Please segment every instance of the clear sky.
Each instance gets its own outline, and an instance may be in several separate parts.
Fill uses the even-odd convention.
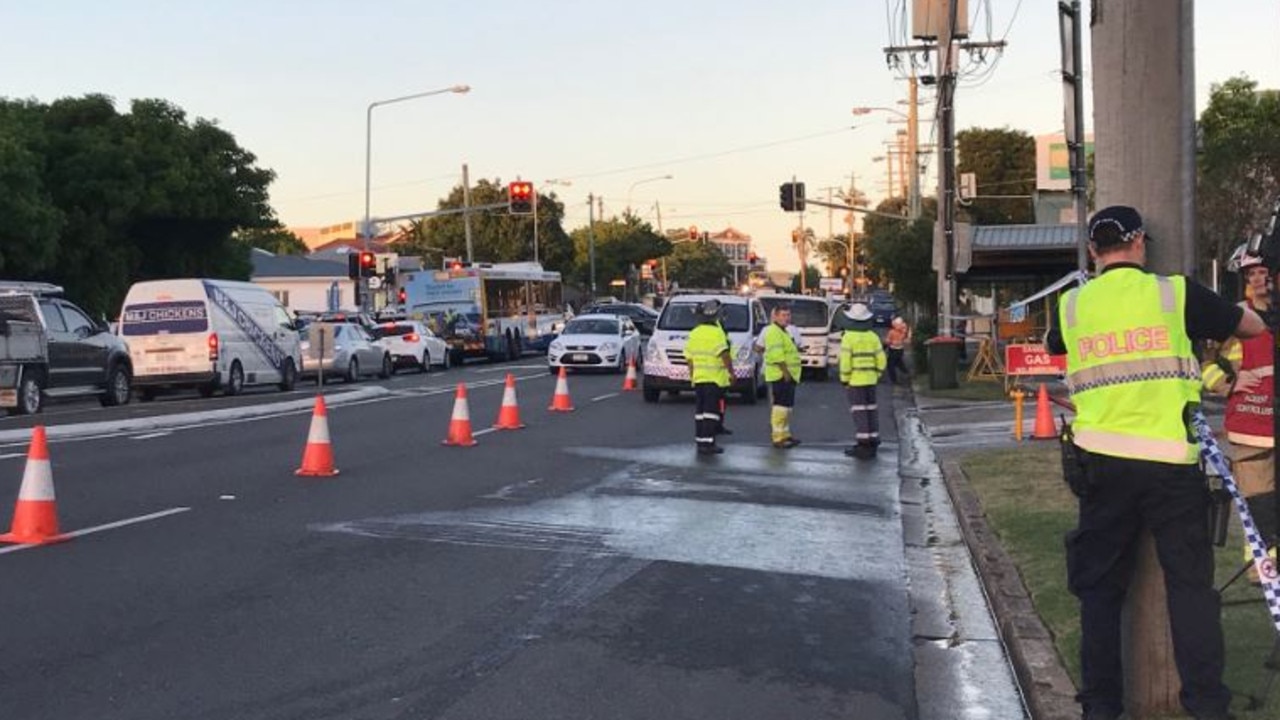
[[[374,217],[430,210],[459,180],[463,162],[477,178],[569,181],[553,190],[568,204],[567,229],[586,224],[588,192],[603,196],[606,216],[620,213],[630,203],[638,214],[654,222],[657,201],[665,227],[736,228],[751,235],[774,269],[798,267],[788,239],[796,218],[777,207],[777,185],[793,176],[806,182],[810,197],[825,197],[827,186],[848,186],[850,173],[875,202],[885,195],[885,164],[872,162],[899,127],[884,113],[852,117],[853,106],[892,106],[906,95],[906,83],[886,67],[883,46],[906,40],[897,18],[904,0],[810,0],[806,2],[547,0],[543,2],[414,0],[45,1],[1,0],[0,95],[48,101],[66,96],[105,92],[123,104],[136,97],[167,98],[195,116],[215,119],[279,176],[270,193],[281,220],[291,226],[314,226],[359,219],[363,214],[366,106],[374,101],[461,84],[473,87],[468,95],[447,94],[378,108],[373,113],[372,202]],[[957,126],[1006,126],[1038,134],[1061,131],[1062,118],[1056,5],[1045,0],[969,0],[973,40],[1006,39],[1009,49],[963,81],[957,96]],[[1197,89],[1201,107],[1210,84],[1244,72],[1268,87],[1280,87],[1280,1],[1197,2]],[[827,212],[807,213],[806,223],[825,236]]]

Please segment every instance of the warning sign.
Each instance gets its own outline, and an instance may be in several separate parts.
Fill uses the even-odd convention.
[[[1008,344],[1005,349],[1005,372],[1009,376],[1050,375],[1061,375],[1066,373],[1066,355],[1057,356],[1049,354],[1043,344]]]

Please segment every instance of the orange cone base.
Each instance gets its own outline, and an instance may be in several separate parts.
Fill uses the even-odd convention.
[[[21,535],[11,532],[0,535],[0,543],[40,545],[60,543],[70,541],[72,537],[65,534],[51,535]]]
[[[331,470],[315,470],[303,468],[295,469],[295,475],[305,477],[331,477],[339,475],[340,471],[335,468]]]
[[[500,421],[492,426],[494,429],[505,430],[514,430],[527,428],[527,426],[517,420],[513,421],[507,420],[498,420]]]
[[[561,406],[553,405],[548,408],[549,411],[554,412],[571,412],[576,409],[571,405],[565,404]]]
[[[479,444],[472,437],[465,440],[446,439],[442,441],[442,445],[447,446],[470,447]]]

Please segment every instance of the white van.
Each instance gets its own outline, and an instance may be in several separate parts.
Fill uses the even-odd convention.
[[[722,302],[721,322],[730,340],[733,365],[733,383],[728,392],[740,395],[746,403],[751,404],[766,396],[768,389],[763,377],[762,359],[753,349],[754,339],[768,322],[762,307],[757,299],[738,295],[722,294],[677,294],[669,299],[662,310],[644,353],[643,372],[643,396],[646,402],[658,402],[661,392],[675,393],[692,390],[687,363],[684,358],[684,349],[689,333],[698,322],[697,308],[703,301],[714,298]]]
[[[807,371],[819,380],[826,380],[828,376],[828,345],[831,304],[824,298],[811,296],[775,293],[758,296],[767,315],[776,307],[784,304],[790,306],[792,312],[791,326],[795,331],[793,337],[798,336],[797,343],[801,351],[802,371]]]
[[[248,384],[275,384],[285,391],[293,389],[302,365],[299,335],[295,321],[277,299],[264,287],[245,282],[204,279],[173,279],[135,283],[127,293],[120,316],[118,333],[128,341],[134,371],[133,382],[142,400],[152,399],[161,388],[195,388],[206,398],[220,389],[227,395],[236,395]]]

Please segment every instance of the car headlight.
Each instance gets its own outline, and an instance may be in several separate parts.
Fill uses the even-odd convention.
[[[661,356],[661,351],[656,343],[650,343],[646,346],[644,355],[646,364],[658,362]]]
[[[551,343],[549,347],[551,351],[557,352],[561,352],[563,349],[563,345],[560,340],[557,339]]]
[[[617,350],[618,346],[617,343],[611,342],[605,342],[599,346],[599,351],[606,353],[611,353]]]

